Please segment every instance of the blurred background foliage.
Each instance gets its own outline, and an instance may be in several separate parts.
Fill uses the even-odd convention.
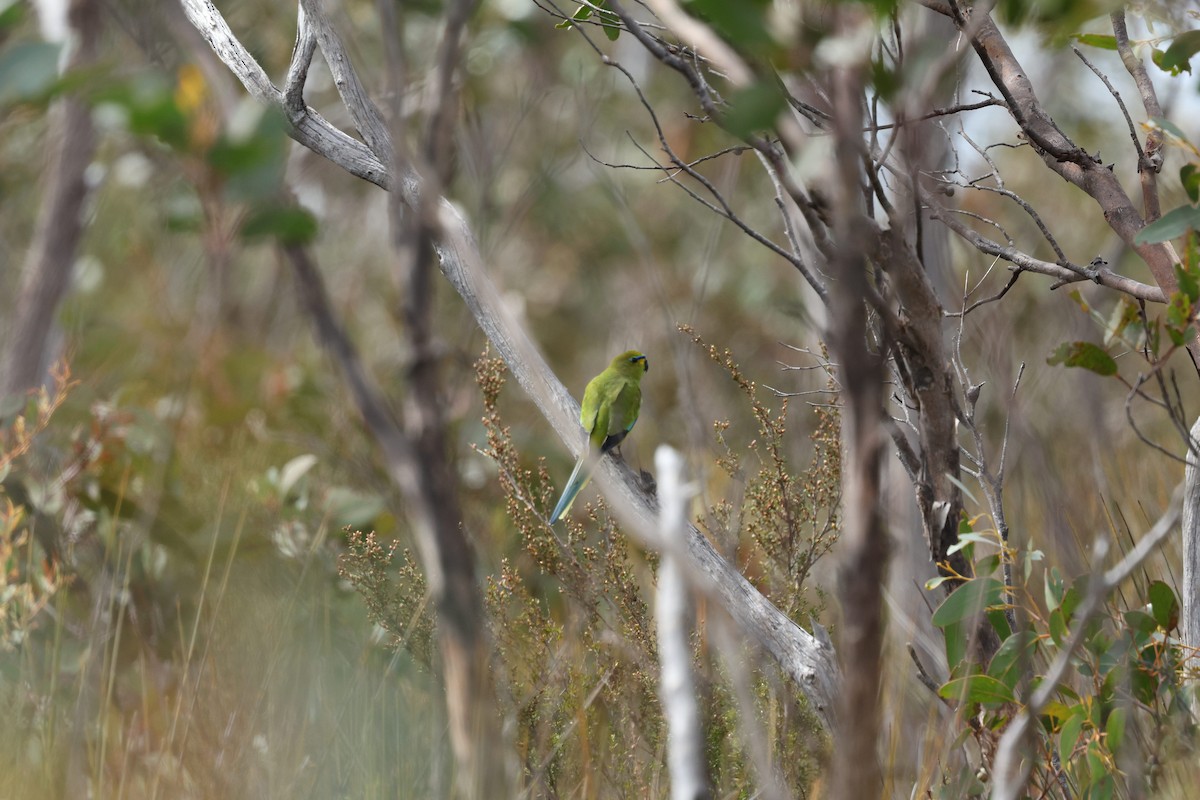
[[[450,768],[436,668],[430,671],[423,592],[399,502],[337,376],[314,342],[274,242],[310,240],[339,310],[378,381],[399,396],[410,357],[397,327],[401,299],[383,194],[289,142],[279,121],[255,108],[177,18],[137,14],[137,4],[116,2],[104,34],[100,69],[58,77],[56,46],[40,42],[35,17],[19,2],[0,12],[0,204],[0,313],[9,314],[42,188],[48,104],[62,91],[78,92],[92,104],[101,142],[90,170],[87,235],[58,324],[64,379],[40,401],[8,398],[0,412],[10,433],[19,417],[37,437],[3,469],[4,612],[13,614],[0,657],[0,797],[146,797],[413,797],[445,794]],[[788,370],[818,363],[820,312],[796,273],[732,227],[645,168],[658,147],[650,119],[625,81],[533,3],[506,0],[482,5],[470,24],[453,196],[473,223],[491,275],[574,393],[615,353],[634,346],[650,355],[640,424],[623,451],[637,469],[660,441],[681,446],[702,486],[706,528],[762,588],[799,623],[814,614],[837,626],[822,598],[833,577],[818,558],[833,546],[837,495],[828,485],[836,423],[821,370]],[[559,546],[545,542],[526,500],[544,515],[570,456],[523,395],[497,387],[502,378],[459,298],[438,287],[436,325],[464,514],[487,590],[515,731],[535,793],[659,797],[665,792],[651,641],[641,631],[653,559],[626,546],[593,493]],[[969,315],[961,330],[962,357],[984,384],[980,415],[994,444],[1011,423],[1007,507],[1012,535],[1070,576],[1085,570],[1097,530],[1127,542],[1154,518],[1182,475],[1182,465],[1149,449],[1131,432],[1118,382],[1044,363],[1059,342],[1102,335],[1065,291],[1027,274],[1004,299]],[[1096,24],[1091,4],[1075,16],[1020,2],[1000,4],[1011,21],[1042,22],[1018,35],[1046,104],[1089,152],[1101,150],[1131,187],[1136,164],[1119,111],[1062,39]],[[1052,180],[1027,148],[990,150],[1010,189],[1032,201],[1076,262],[1103,255],[1118,272],[1149,278],[1072,186]],[[680,84],[624,38],[595,40],[639,78],[676,152],[694,159],[730,146],[728,135],[696,120]],[[790,688],[768,669],[749,690],[794,786],[811,786],[822,751]],[[795,584],[797,564],[770,563],[781,534],[752,538],[773,502],[756,477],[777,458],[814,507],[814,557]],[[294,7],[247,1],[227,8],[228,22],[274,77],[284,74],[294,41]],[[777,233],[772,188],[749,154],[730,153],[698,167],[754,226]],[[898,620],[920,616],[918,581],[932,574],[902,475],[893,488]],[[705,688],[718,786],[733,793],[747,786],[747,756],[720,736],[737,725],[729,687],[715,678]],[[902,730],[929,702],[908,668],[896,667],[886,694],[898,776],[919,774],[918,741]],[[369,86],[384,86],[375,4],[353,0],[337,5],[334,18]],[[1008,273],[956,242],[949,242],[941,292],[950,309],[982,278],[974,299],[998,291]],[[440,3],[405,4],[404,41],[419,99],[439,26]],[[1037,235],[1021,211],[994,194],[958,190],[963,209],[1001,220],[1027,243]],[[307,101],[348,129],[328,73],[314,65]],[[971,119],[975,141],[1017,143],[1014,125],[992,108]],[[1134,408],[1147,435],[1182,453],[1161,413]],[[1087,52],[1129,98],[1135,96],[1114,52]],[[948,121],[941,136],[977,174],[986,169]],[[537,562],[538,546],[576,554],[588,570]],[[1183,74],[1168,92],[1191,115],[1196,78]],[[1104,313],[1117,301],[1100,287],[1082,286],[1082,296]],[[284,176],[305,211],[290,211],[278,199]],[[1176,553],[1150,569],[1173,583]],[[1196,117],[1171,116],[1195,141]],[[1009,393],[1021,362],[1027,367],[1014,401]],[[783,401],[769,390],[817,393]],[[961,89],[985,86],[967,69]],[[682,324],[717,349],[698,347]],[[945,41],[914,39],[933,53]]]

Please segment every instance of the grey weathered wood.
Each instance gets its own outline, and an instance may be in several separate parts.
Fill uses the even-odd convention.
[[[1197,583],[1200,579],[1200,483],[1200,457],[1196,448],[1200,447],[1200,418],[1190,430],[1191,444],[1188,451],[1185,473],[1182,519],[1183,584],[1180,588],[1182,610],[1181,631],[1184,644],[1193,648],[1200,645],[1200,610],[1197,606]]]
[[[683,457],[671,447],[660,444],[655,455],[661,503],[659,534],[663,545],[656,590],[655,611],[660,671],[660,698],[668,727],[667,758],[672,800],[697,800],[710,796],[705,774],[704,735],[692,672],[692,651],[690,640],[692,621],[683,561],[685,548],[686,512],[690,492],[684,483]]]

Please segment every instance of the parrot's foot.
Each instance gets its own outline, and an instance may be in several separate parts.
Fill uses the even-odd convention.
[[[638,473],[638,483],[643,492],[652,497],[657,497],[657,487],[656,480],[650,472],[643,470]]]

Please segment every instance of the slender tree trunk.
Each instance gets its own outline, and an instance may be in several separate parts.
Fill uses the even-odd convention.
[[[834,229],[837,251],[834,263],[828,336],[832,355],[839,366],[843,440],[846,456],[843,475],[844,524],[840,544],[843,552],[838,584],[842,613],[839,654],[842,662],[843,688],[836,728],[832,797],[865,800],[881,796],[882,780],[877,753],[880,723],[879,699],[883,629],[882,593],[888,556],[888,542],[881,512],[881,462],[885,439],[882,427],[883,363],[880,355],[867,350],[868,321],[865,300],[870,290],[862,243],[868,239],[860,193],[861,74],[845,68],[835,76],[833,92],[837,148],[837,170]]]
[[[84,229],[83,211],[87,192],[84,175],[95,148],[95,134],[91,119],[91,109],[77,98],[64,96],[50,108],[46,176],[33,239],[24,261],[20,286],[12,313],[13,322],[6,334],[7,347],[0,355],[0,395],[23,392],[42,383],[51,359],[50,344],[55,316],[66,293]],[[101,17],[96,0],[72,0],[68,14],[76,49],[67,62],[68,69],[79,69],[95,60]]]
[[[345,329],[335,317],[323,280],[305,247],[289,245],[283,248],[295,275],[301,303],[313,321],[317,339],[342,372],[349,391],[367,427],[379,447],[390,477],[408,503],[408,516],[438,616],[438,642],[443,665],[451,743],[455,753],[457,796],[465,798],[506,797],[511,786],[505,767],[497,703],[489,669],[490,650],[483,621],[483,603],[444,449],[444,435],[437,427],[438,412],[427,407],[429,387],[408,386],[405,404],[406,423],[402,428],[376,383],[369,377]]]

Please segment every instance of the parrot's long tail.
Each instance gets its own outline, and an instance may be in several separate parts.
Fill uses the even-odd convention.
[[[588,459],[588,453],[585,452],[578,460],[570,476],[565,489],[550,518],[549,524],[554,525],[567,513],[576,497],[591,478],[591,469],[584,470],[585,463]]]

